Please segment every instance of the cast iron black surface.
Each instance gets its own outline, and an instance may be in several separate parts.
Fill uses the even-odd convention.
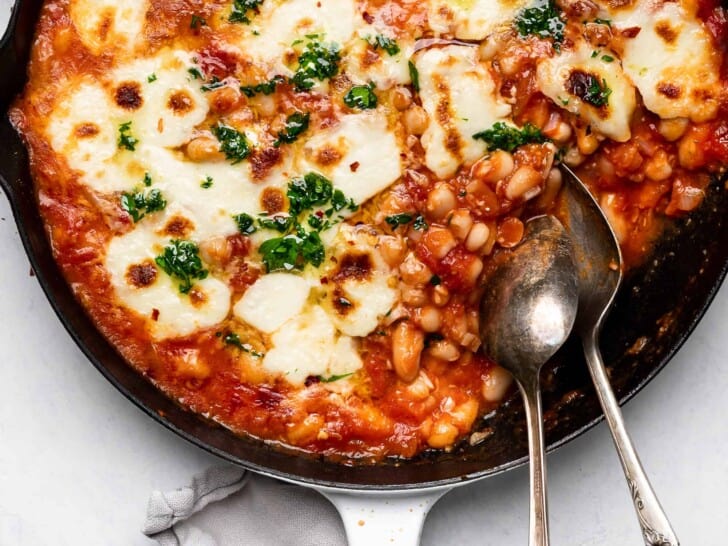
[[[254,470],[311,484],[362,489],[400,489],[447,484],[498,473],[523,463],[527,451],[521,402],[514,396],[500,410],[484,420],[480,428],[492,432],[481,444],[473,447],[465,445],[451,453],[430,453],[409,461],[389,461],[373,466],[345,466],[309,456],[276,450],[256,440],[237,437],[225,429],[177,406],[127,365],[98,332],[72,294],[55,263],[38,212],[25,149],[4,113],[12,99],[22,88],[29,49],[41,0],[23,0],[13,14],[10,32],[0,44],[0,113],[0,182],[8,196],[21,237],[37,277],[56,313],[77,344],[105,377],[146,413],[184,438],[213,453]],[[720,285],[728,267],[727,193],[718,182],[712,185],[701,209],[669,230],[646,265],[631,274],[624,285],[602,336],[602,350],[618,397],[624,402],[636,394],[666,363],[695,327]],[[546,412],[546,435],[550,450],[559,446],[595,425],[602,417],[577,341],[571,340],[544,374],[544,405]]]

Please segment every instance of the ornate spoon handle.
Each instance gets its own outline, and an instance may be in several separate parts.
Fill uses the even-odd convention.
[[[648,480],[624,423],[621,411],[612,389],[596,340],[596,332],[582,336],[582,340],[589,369],[599,399],[614,441],[633,501],[641,528],[644,541],[647,546],[679,546],[679,542]]]

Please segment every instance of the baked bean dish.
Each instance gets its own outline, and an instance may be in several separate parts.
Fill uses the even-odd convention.
[[[497,407],[512,384],[508,373],[479,353],[478,308],[489,260],[519,243],[526,219],[552,210],[563,181],[557,164],[569,164],[587,182],[610,219],[630,264],[644,258],[666,219],[697,209],[709,184],[728,165],[727,14],[715,0],[116,0],[47,0],[39,20],[26,89],[9,114],[27,144],[40,207],[55,256],[68,282],[100,330],[133,367],[180,404],[241,434],[337,459],[411,457],[427,449],[449,449],[473,437],[474,423]]]

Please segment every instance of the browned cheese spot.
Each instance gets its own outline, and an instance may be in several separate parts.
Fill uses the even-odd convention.
[[[324,166],[328,166],[337,163],[341,160],[342,156],[341,152],[334,147],[326,144],[323,148],[319,149],[316,155],[316,160],[318,164]]]
[[[143,100],[141,94],[141,87],[139,83],[134,81],[123,82],[116,90],[115,95],[115,101],[118,106],[127,110],[137,110],[142,106]]]
[[[676,99],[680,97],[682,91],[680,87],[674,84],[664,82],[660,82],[657,86],[657,91],[661,94],[668,98],[672,99]]]
[[[371,275],[373,269],[370,255],[367,253],[349,253],[340,258],[338,271],[332,278],[336,283],[341,283],[351,279],[360,281],[368,279]]]
[[[340,287],[336,287],[332,294],[332,304],[338,315],[345,316],[353,310],[355,306],[353,302],[349,299],[345,293]]]
[[[151,260],[147,260],[139,264],[133,264],[128,267],[126,274],[126,279],[128,284],[137,288],[144,288],[154,283],[157,277],[157,268]]]
[[[172,110],[177,115],[182,115],[187,113],[193,109],[194,103],[192,98],[186,90],[180,90],[175,92],[168,98],[168,108]]]
[[[657,23],[655,27],[656,33],[668,44],[673,44],[677,39],[679,35],[679,31],[671,27],[669,21],[664,20]]]
[[[602,87],[602,79],[597,75],[578,70],[572,70],[568,79],[565,83],[565,88],[567,92],[577,97],[586,104],[595,109],[598,116],[604,120],[608,115],[608,104],[599,105],[595,104],[589,100],[590,89],[595,86]]]
[[[163,234],[173,237],[180,238],[186,238],[194,228],[194,224],[186,218],[181,216],[176,215],[169,219],[169,220],[163,229]]]
[[[94,123],[90,122],[85,122],[78,125],[74,128],[74,135],[79,138],[87,138],[92,137],[98,134],[99,130],[98,126]]]
[[[263,190],[261,194],[261,208],[269,214],[279,213],[283,211],[285,206],[285,197],[282,191],[276,188],[268,187]]]
[[[201,291],[196,287],[194,287],[190,290],[189,295],[190,301],[194,307],[200,308],[207,300],[207,297],[205,293]]]
[[[254,150],[249,157],[249,161],[251,168],[251,173],[254,180],[261,180],[267,177],[273,167],[281,161],[281,149],[274,147],[267,147],[269,148],[257,149]]]

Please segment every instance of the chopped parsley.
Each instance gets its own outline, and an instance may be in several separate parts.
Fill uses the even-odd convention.
[[[168,275],[181,281],[179,285],[179,291],[184,294],[188,294],[192,287],[192,281],[205,279],[208,275],[208,270],[204,269],[199,254],[199,248],[194,242],[183,240],[172,240],[169,245],[164,248],[163,253],[155,258],[156,264]]]
[[[144,179],[143,177],[143,182],[144,186],[148,187],[152,185],[152,179],[150,174],[148,173],[150,172],[145,172]]]
[[[227,345],[231,345],[257,358],[264,356],[263,354],[255,350],[249,343],[245,343],[241,341],[239,335],[235,333],[228,333],[223,336],[223,342]]]
[[[311,40],[305,47],[298,59],[298,67],[294,75],[291,80],[295,87],[299,91],[303,91],[311,89],[314,85],[316,80],[322,81],[335,76],[338,72],[339,68],[338,64],[341,58],[339,45],[335,43],[323,43],[317,40]],[[317,37],[315,34],[311,37]]]
[[[258,219],[258,223],[261,228],[274,230],[283,233],[287,232],[293,224],[293,218],[288,215],[283,215],[279,214],[279,215],[270,216]]]
[[[119,149],[125,149],[130,151],[134,151],[136,144],[140,141],[136,138],[135,138],[130,134],[132,122],[131,121],[123,123],[119,127],[119,135],[117,145]]]
[[[121,208],[130,215],[135,223],[141,220],[146,214],[162,210],[166,207],[167,203],[161,193],[158,189],[153,189],[147,192],[138,191],[133,193],[124,192],[121,196]]]
[[[377,34],[374,38],[368,37],[367,42],[372,46],[375,51],[380,48],[387,52],[389,56],[393,56],[399,53],[400,49],[395,40],[385,36],[381,34]]]
[[[609,55],[602,55],[601,59],[605,62],[610,63],[614,61],[615,59],[615,58]]]
[[[148,83],[152,83],[157,80],[157,77],[155,73],[152,73],[147,77],[147,81]]]
[[[188,69],[188,73],[194,78],[192,79],[199,79],[204,80],[205,78],[199,68],[196,67],[192,67]]]
[[[377,97],[374,91],[374,84],[370,83],[369,85],[361,85],[352,87],[343,98],[344,103],[350,108],[356,108],[364,110],[376,108],[377,104]]]
[[[541,38],[552,38],[554,43],[554,49],[559,50],[561,42],[563,42],[564,36],[565,23],[562,17],[562,13],[553,0],[538,0],[535,6],[521,10],[515,19],[515,26],[521,36],[535,35]]]
[[[295,112],[287,117],[284,130],[278,132],[278,137],[274,143],[274,147],[279,147],[282,143],[289,144],[295,142],[301,134],[305,132],[309,127],[310,113]]]
[[[315,377],[321,382],[326,383],[334,382],[348,377],[353,376],[353,372],[349,373],[337,375],[333,375],[328,377],[319,376],[321,375]]]
[[[190,27],[192,29],[198,29],[202,26],[206,26],[207,24],[206,20],[195,14],[193,14],[191,18]]]
[[[420,88],[419,83],[419,74],[417,69],[415,65],[412,61],[408,61],[408,65],[409,73],[413,87],[416,92],[419,92]]]
[[[247,158],[250,153],[250,147],[245,134],[244,134],[229,126],[223,124],[219,121],[218,125],[213,128],[213,132],[220,143],[220,152],[224,153],[226,158],[233,164],[236,164]]]
[[[283,76],[277,75],[270,80],[253,86],[241,86],[240,89],[242,93],[251,98],[257,94],[269,95],[275,92],[277,85],[280,84],[285,83],[286,80]]]
[[[302,269],[307,262],[317,267],[323,262],[325,255],[325,250],[318,232],[305,232],[300,228],[297,233],[267,240],[258,248],[268,272],[283,270],[289,271],[295,269]]]
[[[206,176],[206,178],[200,183],[200,187],[204,189],[208,189],[213,185],[213,181],[212,177],[208,176]]]
[[[291,180],[288,187],[287,195],[290,206],[290,215],[297,216],[304,211],[327,204],[332,198],[333,194],[333,185],[326,177],[314,172],[310,172],[301,177],[297,177]]]
[[[252,11],[257,14],[259,10],[259,6],[263,3],[263,0],[234,0],[231,13],[228,19],[230,22],[239,23],[250,24],[251,20],[249,16],[249,12]]]
[[[479,139],[485,142],[489,151],[500,149],[510,152],[523,145],[531,143],[542,143],[548,140],[541,132],[538,128],[528,122],[520,129],[502,122],[497,122],[489,129],[477,133],[473,135],[473,139]]]
[[[584,102],[596,107],[602,107],[607,105],[609,97],[612,92],[604,78],[600,82],[598,77],[592,74],[574,70],[570,75],[566,83],[568,91],[579,98]]]
[[[209,83],[206,83],[201,86],[201,90],[204,92],[208,92],[225,86],[226,85],[225,81],[221,81],[214,75],[212,79]]]
[[[413,221],[413,215],[406,213],[399,213],[401,214],[390,215],[385,218],[386,223],[390,225],[392,229],[396,229],[400,226],[408,224]]]
[[[239,213],[241,214],[234,215],[233,218],[237,225],[239,232],[244,235],[249,235],[255,233],[257,229],[254,224],[254,218],[250,215],[246,213]]]
[[[418,215],[415,219],[413,225],[413,229],[417,230],[418,231],[425,231],[430,228],[429,227],[429,226],[425,219],[423,215]]]
[[[592,22],[596,24],[603,24],[611,28],[611,20],[609,19],[595,18]]]
[[[272,216],[258,219],[258,226],[279,231],[283,235],[265,241],[258,249],[267,271],[302,269],[307,263],[317,267],[323,263],[325,251],[319,232],[329,228],[343,217],[331,218],[335,213],[347,208],[353,211],[358,208],[352,199],[347,199],[341,190],[334,190],[332,183],[320,174],[310,172],[303,176],[292,179],[288,185],[289,214]],[[249,234],[255,229],[249,215],[239,215],[235,218],[241,233]],[[314,231],[308,231],[302,223],[301,216],[308,211],[313,211],[305,223]]]

